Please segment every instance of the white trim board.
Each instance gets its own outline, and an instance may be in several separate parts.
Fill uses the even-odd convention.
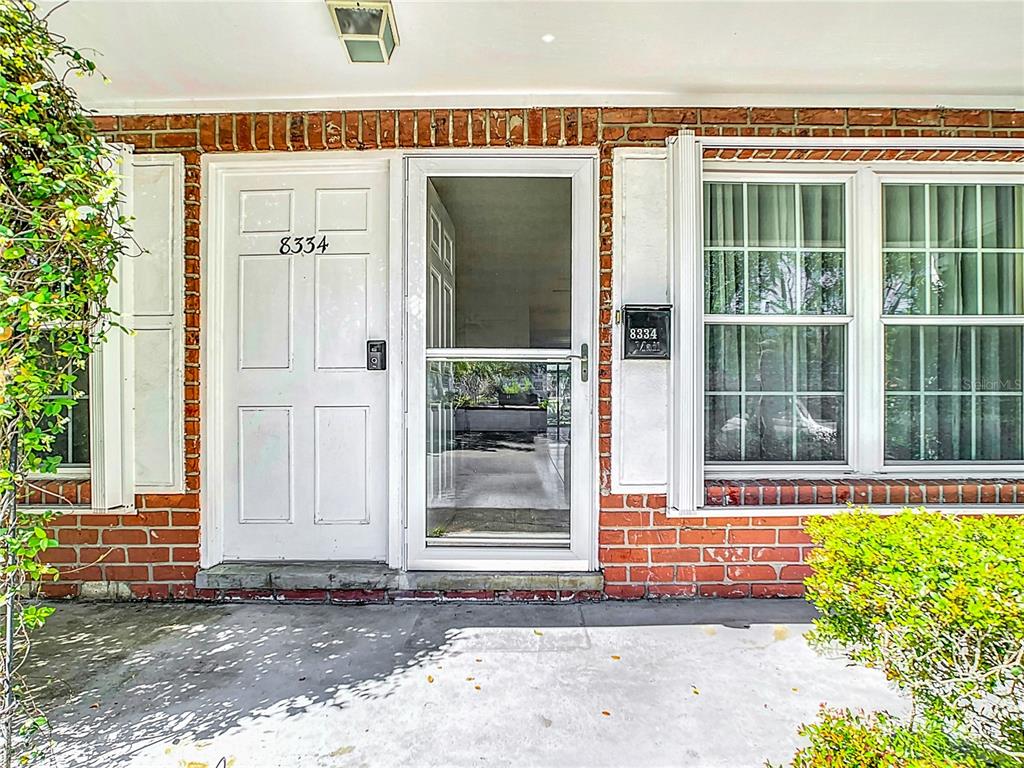
[[[703,166],[701,141],[691,131],[683,131],[670,145],[671,270],[671,292],[673,304],[678,308],[673,317],[673,366],[672,428],[667,512],[670,516],[701,508],[705,500],[704,477],[704,408],[703,397],[704,359],[702,213]],[[684,343],[689,347],[689,354],[684,357]]]
[[[710,90],[623,91],[591,90],[560,91],[415,93],[405,92],[379,93],[353,96],[316,94],[191,98],[96,98],[87,100],[87,107],[106,114],[168,114],[351,110],[446,109],[479,109],[483,105],[495,105],[493,109],[556,108],[605,108],[628,107],[653,108],[712,108],[737,106],[793,109],[802,108],[876,108],[880,105],[899,105],[903,108],[937,109],[940,99],[943,107],[951,109],[1020,110],[1024,101],[1018,94],[932,94],[889,92],[870,93],[766,91],[744,92],[715,88]]]

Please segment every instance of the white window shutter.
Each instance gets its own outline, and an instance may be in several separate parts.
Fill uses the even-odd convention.
[[[134,511],[134,366],[132,337],[122,329],[115,327],[108,330],[106,338],[92,354],[90,379],[92,508],[98,511]],[[108,295],[108,305],[116,312],[115,321],[126,328],[133,329],[131,277],[132,257],[126,256],[120,259]],[[122,216],[132,216],[132,167],[130,149],[120,147],[119,170],[122,177],[120,192]],[[130,245],[126,252],[130,255],[133,251]]]
[[[672,365],[673,395],[671,452],[668,507],[670,515],[683,516],[704,506],[703,441],[703,372],[704,368],[703,307],[702,146],[692,131],[682,131],[669,143],[670,183],[672,293],[674,307]]]
[[[184,159],[178,154],[146,154],[133,156],[133,234],[142,252],[132,263],[135,375],[135,480],[137,493],[179,493],[184,491],[184,224]]]

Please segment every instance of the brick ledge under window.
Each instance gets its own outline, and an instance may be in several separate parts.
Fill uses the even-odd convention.
[[[987,504],[1024,504],[1024,482],[1012,479],[954,480],[905,478],[877,480],[796,480],[792,479],[710,480],[705,482],[705,505],[713,507],[806,505],[853,504],[894,505],[935,504],[958,505]]]

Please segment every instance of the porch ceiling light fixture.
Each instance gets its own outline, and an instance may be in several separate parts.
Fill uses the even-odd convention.
[[[326,0],[334,25],[352,63],[389,63],[394,50],[400,44],[392,6],[390,0]]]

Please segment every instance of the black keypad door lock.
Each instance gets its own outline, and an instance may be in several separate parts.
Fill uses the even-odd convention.
[[[366,368],[371,371],[386,370],[386,341],[382,340],[369,340],[367,343],[367,361]]]

